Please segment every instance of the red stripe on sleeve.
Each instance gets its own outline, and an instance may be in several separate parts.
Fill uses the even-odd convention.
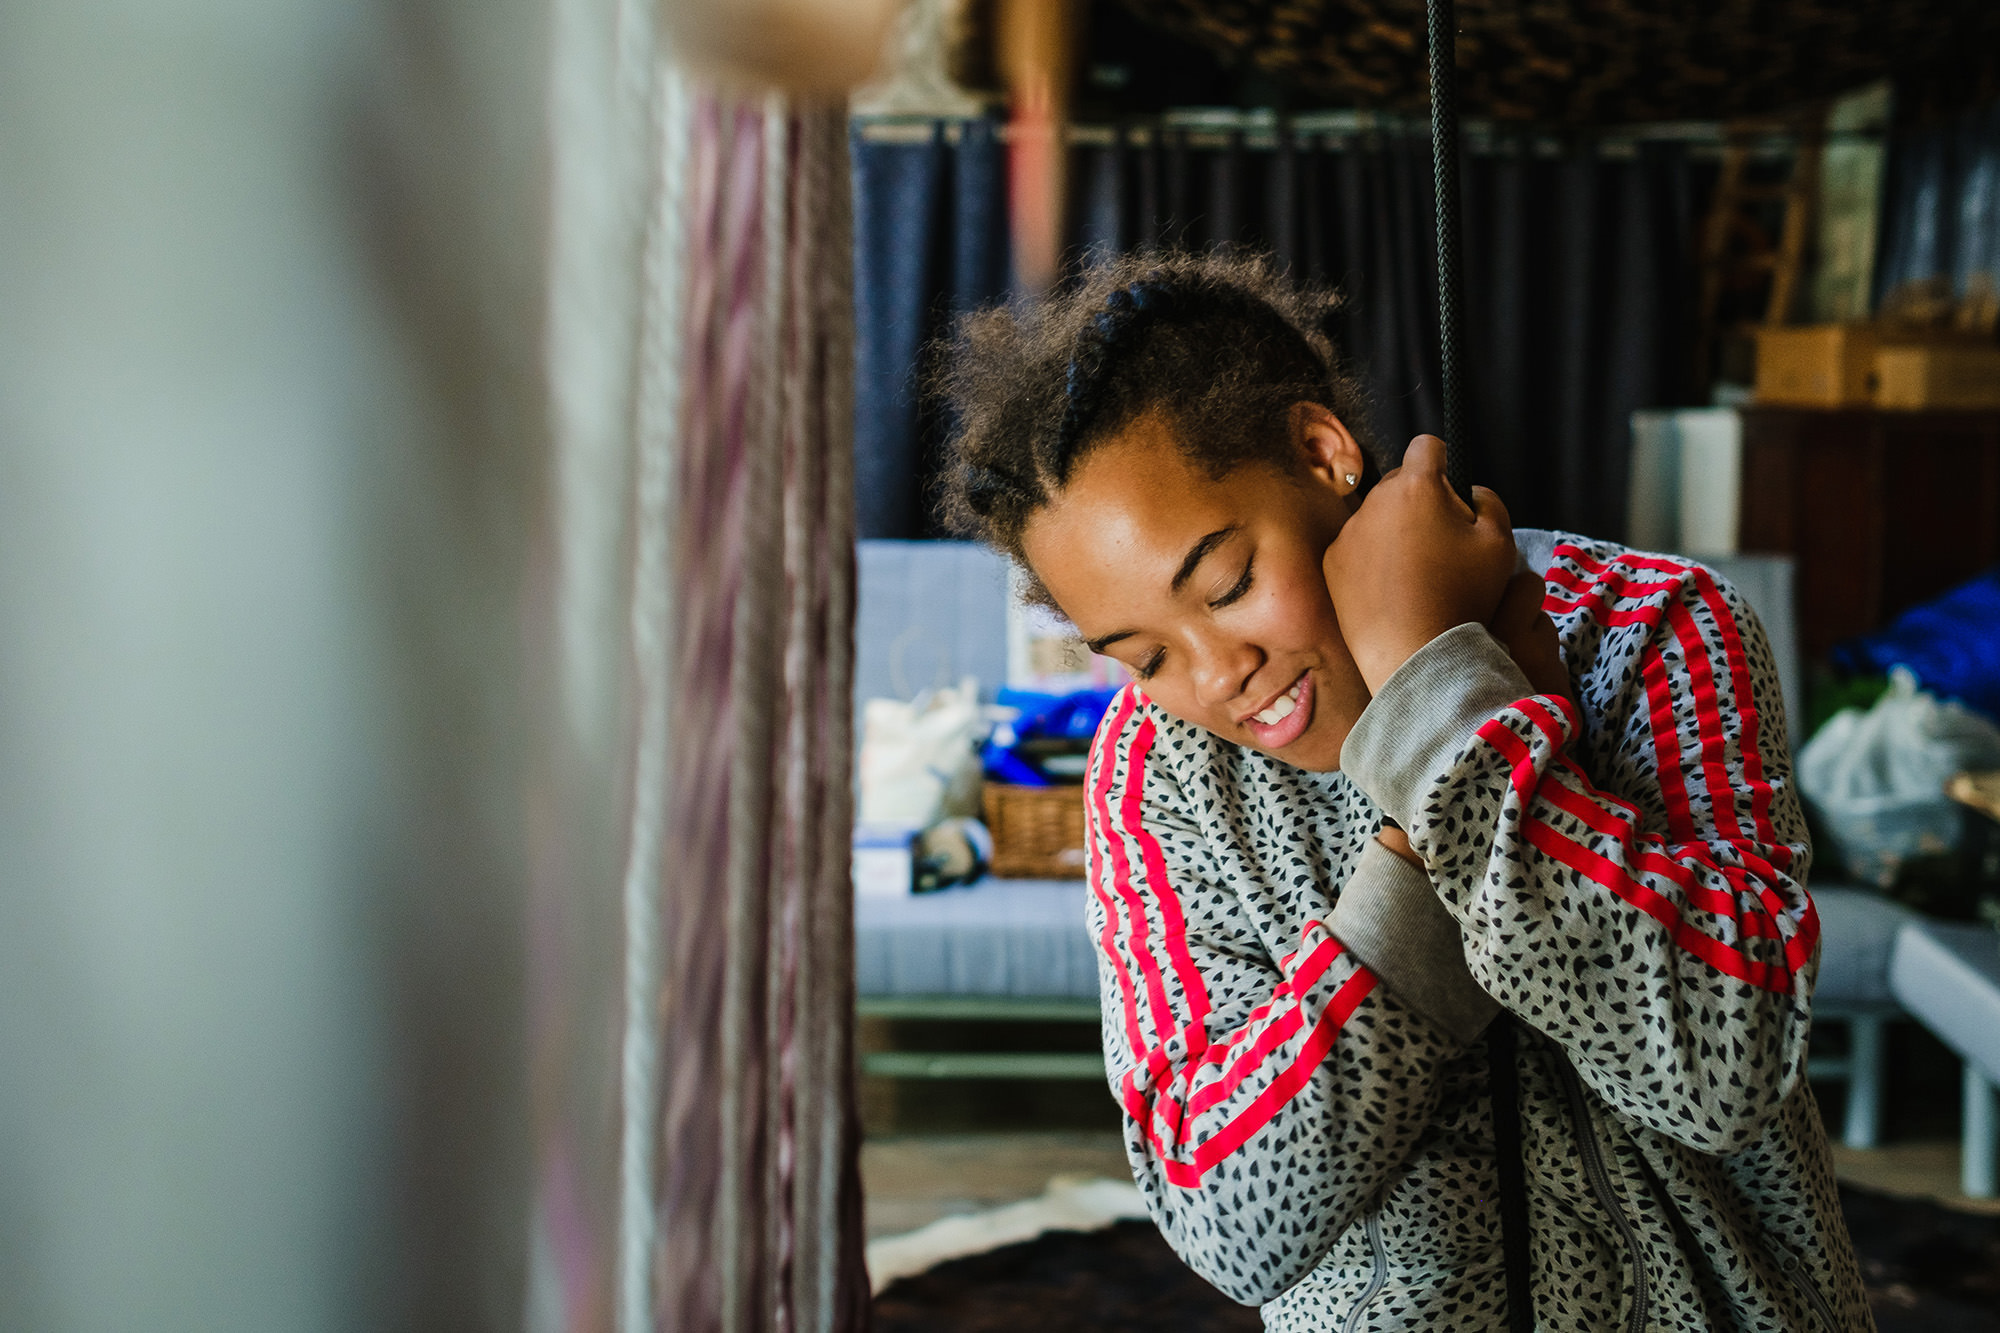
[[[1715,867],[1761,901],[1773,926],[1792,909],[1775,888],[1775,881],[1792,870],[1794,851],[1779,839],[1769,816],[1775,792],[1764,774],[1760,738],[1762,721],[1739,625],[1713,576],[1699,565],[1623,552],[1603,561],[1575,546],[1562,543],[1555,552],[1598,579],[1589,584],[1558,564],[1550,569],[1548,579],[1571,592],[1603,586],[1650,594],[1690,589],[1711,614],[1727,668],[1732,708],[1740,720],[1738,749],[1741,777],[1728,763],[1715,677],[1707,644],[1684,602],[1672,603],[1671,628],[1688,661],[1688,674],[1699,692],[1705,680],[1710,706],[1697,705],[1697,751],[1705,786],[1716,808],[1719,829],[1743,834],[1734,803],[1738,787],[1750,794],[1751,822],[1757,844],[1769,852],[1768,861],[1741,840],[1737,845],[1748,872],[1761,878],[1753,886],[1744,872],[1728,867]],[[1681,764],[1680,734],[1674,721],[1667,667],[1656,646],[1648,645],[1643,662],[1659,772],[1672,838],[1683,843],[1697,840]],[[1805,966],[1819,932],[1816,909],[1806,895],[1796,929],[1784,943],[1793,970]],[[1619,571],[1619,565],[1641,574],[1666,574],[1667,581],[1647,582]],[[1577,605],[1550,594],[1551,609],[1576,609]]]
[[[1108,808],[1103,813],[1113,855],[1115,888],[1126,905],[1130,951],[1146,992],[1156,1052],[1178,1027],[1150,942],[1151,930],[1141,886],[1134,884],[1120,824],[1112,823]],[[1129,832],[1136,819],[1136,808],[1141,795],[1144,759],[1155,735],[1149,719],[1142,718],[1129,745],[1123,749],[1126,776],[1119,801],[1123,832]],[[1157,901],[1172,895],[1163,878],[1144,886]]]
[[[1714,675],[1707,644],[1683,603],[1675,602],[1669,608],[1668,621],[1682,647],[1683,663],[1691,690],[1699,745],[1699,763],[1717,828],[1721,835],[1736,841],[1746,837],[1736,814],[1733,783],[1726,762],[1726,745]]]
[[[1581,874],[1666,926],[1675,944],[1728,975],[1768,989],[1789,993],[1791,977],[1700,931],[1684,919],[1678,905],[1629,872],[1627,868],[1576,842],[1524,807],[1523,831],[1531,846]],[[1527,742],[1495,718],[1479,731],[1518,775],[1524,768],[1533,773],[1533,754]],[[1536,789],[1554,807],[1582,817],[1582,806],[1589,805],[1595,818],[1606,818],[1609,814],[1553,779],[1543,779]],[[1692,882],[1692,872],[1656,854],[1645,858],[1648,868],[1671,880],[1685,893]],[[1738,910],[1734,901],[1729,901],[1731,917]],[[1625,836],[1620,836],[1621,844],[1632,846]]]
[[[1682,748],[1666,663],[1657,646],[1649,642],[1642,653],[1641,671],[1648,698],[1649,722],[1653,737],[1657,775],[1661,788],[1670,837],[1677,842],[1692,841],[1695,836],[1693,816],[1682,766]]]
[[[1194,1055],[1205,1042],[1205,1025],[1211,1006],[1204,982],[1187,948],[1185,915],[1170,883],[1160,842],[1144,826],[1140,807],[1146,761],[1155,737],[1155,728],[1151,718],[1144,719],[1134,746],[1134,756],[1123,807],[1126,828],[1140,848],[1147,880],[1162,915],[1164,942],[1189,1013],[1179,1027],[1188,1036]]]
[[[1147,1046],[1140,1030],[1136,990],[1130,972],[1114,941],[1119,915],[1105,886],[1105,855],[1096,850],[1097,839],[1093,836],[1090,885],[1105,912],[1105,921],[1100,937],[1100,948],[1112,964],[1118,982],[1127,1043],[1136,1058]],[[1120,703],[1115,715],[1099,732],[1098,742],[1101,747],[1098,779],[1093,787],[1091,813],[1104,839],[1116,849],[1118,836],[1108,813],[1107,795],[1118,760],[1118,740],[1135,707],[1134,691],[1129,687],[1119,695]],[[1114,884],[1121,878],[1120,871],[1113,869]],[[1122,852],[1116,856],[1122,867]]]
[[[1763,772],[1759,733],[1761,721],[1740,629],[1713,576],[1698,566],[1622,552],[1615,560],[1643,570],[1674,573],[1685,579],[1710,613],[1728,670],[1732,708],[1739,720],[1738,757],[1741,777],[1729,766],[1715,675],[1705,638],[1685,603],[1674,602],[1669,621],[1686,658],[1695,697],[1702,771],[1720,832],[1741,844],[1748,841],[1736,813],[1735,795],[1740,786],[1751,798],[1752,835],[1788,873],[1794,859],[1791,849],[1779,840],[1769,816],[1774,793]],[[1773,883],[1781,871],[1744,847],[1745,860],[1764,880],[1754,887],[1739,873],[1730,876],[1760,900],[1774,925],[1791,910]],[[1808,896],[1804,901],[1798,928],[1786,941],[1787,960],[1793,971],[1805,966],[1818,935],[1817,913]]]
[[[1266,1124],[1311,1077],[1352,1012],[1376,983],[1372,974],[1360,968],[1340,985],[1294,1057],[1251,1102],[1188,1154],[1184,1136],[1198,1116],[1225,1102],[1305,1027],[1304,997],[1344,950],[1319,921],[1308,923],[1299,948],[1280,965],[1288,975],[1233,1034],[1211,1043],[1206,1032],[1212,1001],[1187,946],[1185,913],[1170,882],[1163,847],[1144,823],[1144,776],[1157,732],[1152,719],[1142,717],[1128,741],[1122,740],[1137,707],[1136,691],[1128,689],[1114,719],[1099,734],[1110,746],[1093,785],[1091,810],[1110,852],[1095,859],[1093,885],[1107,918],[1099,943],[1115,961],[1130,1052],[1136,1065],[1119,1082],[1122,1107],[1145,1134],[1171,1183],[1190,1186]],[[1164,950],[1188,1010],[1185,1019],[1175,1012],[1153,949]],[[1144,1039],[1138,994],[1143,988],[1152,1014],[1153,1041]],[[1133,979],[1117,946],[1120,925],[1139,977]],[[1184,1037],[1185,1051],[1178,1074],[1168,1050],[1175,1035]],[[1112,778],[1120,760],[1126,773],[1113,815]],[[1160,913],[1161,927],[1156,941],[1144,909],[1149,899]],[[1194,1089],[1194,1077],[1203,1068],[1216,1070],[1215,1080]],[[1185,1105],[1174,1095],[1177,1082],[1193,1091]],[[1136,850],[1138,865],[1126,850],[1127,838]]]
[[[1601,791],[1573,761],[1563,758],[1562,766],[1580,786],[1575,792],[1559,784],[1543,790],[1553,804],[1585,822],[1593,831],[1615,837],[1639,856],[1641,868],[1663,875],[1679,885],[1690,905],[1730,918],[1744,937],[1785,938],[1777,920],[1785,913],[1784,903],[1768,880],[1777,874],[1739,840],[1733,844],[1751,865],[1747,869],[1724,865],[1709,854],[1705,844],[1691,838],[1678,848],[1665,845],[1667,856],[1644,848],[1648,838],[1639,832],[1637,810]],[[1563,751],[1566,737],[1536,698],[1522,702],[1521,709],[1544,734],[1556,754]],[[1756,900],[1766,911],[1747,915],[1741,898],[1716,890],[1699,881],[1695,866],[1719,875],[1736,887],[1736,893]],[[1751,883],[1748,872],[1757,871],[1767,876],[1766,882]],[[1625,817],[1621,819],[1605,809],[1606,804],[1620,807]]]
[[[1365,969],[1358,969],[1336,992],[1292,1063],[1248,1106],[1200,1146],[1189,1163],[1162,1158],[1163,1174],[1170,1183],[1185,1187],[1198,1186],[1206,1172],[1226,1158],[1262,1128],[1308,1080],[1330,1050],[1349,1017],[1376,985],[1376,977]]]

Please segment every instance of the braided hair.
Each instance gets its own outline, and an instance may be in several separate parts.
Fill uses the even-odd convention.
[[[1250,460],[1293,467],[1289,412],[1300,401],[1320,403],[1342,419],[1370,457],[1364,486],[1391,462],[1372,444],[1360,385],[1341,367],[1337,326],[1342,303],[1328,291],[1292,285],[1267,257],[1174,253],[1122,257],[1091,265],[1071,287],[1034,302],[986,309],[962,318],[933,378],[955,422],[940,494],[942,516],[952,530],[1000,549],[1026,570],[1021,542],[1028,520],[1065,488],[1083,456],[1144,414],[1163,413],[1188,458],[1217,479]],[[1046,604],[1048,595],[1031,576],[1029,596]]]

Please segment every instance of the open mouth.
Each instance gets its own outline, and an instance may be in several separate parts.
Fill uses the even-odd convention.
[[[1297,739],[1311,723],[1314,697],[1311,673],[1307,671],[1292,686],[1263,709],[1245,720],[1259,747],[1268,750],[1279,749]]]

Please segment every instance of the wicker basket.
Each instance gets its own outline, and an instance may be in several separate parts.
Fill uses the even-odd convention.
[[[1084,788],[1082,784],[1035,787],[988,782],[984,786],[984,816],[994,840],[993,875],[1008,878],[1075,879],[1085,876],[1086,854]]]

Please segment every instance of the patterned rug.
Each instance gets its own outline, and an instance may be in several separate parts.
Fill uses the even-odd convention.
[[[1179,1263],[1150,1222],[1127,1221],[1090,1233],[1050,1232],[1033,1240],[954,1260],[890,1285],[874,1303],[874,1333],[1235,1333],[1255,1333],[1263,1327],[1256,1311],[1230,1302]],[[1881,1333],[2000,1333],[2000,1217],[1963,1214],[1929,1203],[1843,1188],[1843,1199]]]

